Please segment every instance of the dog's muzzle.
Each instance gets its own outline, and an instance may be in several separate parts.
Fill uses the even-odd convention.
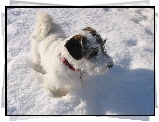
[[[106,66],[109,68],[110,70],[113,66],[113,62],[112,62]]]

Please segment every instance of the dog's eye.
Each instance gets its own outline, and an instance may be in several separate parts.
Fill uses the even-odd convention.
[[[102,43],[102,39],[100,35],[97,35],[95,36],[97,43]]]
[[[87,56],[88,59],[90,59],[96,56],[97,56],[98,52],[98,48],[91,48],[90,47],[89,52]]]

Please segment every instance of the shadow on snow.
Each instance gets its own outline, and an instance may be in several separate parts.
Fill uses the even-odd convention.
[[[153,115],[154,113],[154,71],[153,71],[146,69],[135,69],[131,70],[117,65],[115,65],[109,72],[101,76],[94,76],[90,82],[85,82],[85,84],[81,90],[75,90],[70,93],[73,94],[79,97],[82,101],[86,101],[89,113],[96,115],[106,115],[104,114],[113,115]]]

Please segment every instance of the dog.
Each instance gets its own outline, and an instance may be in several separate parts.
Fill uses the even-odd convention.
[[[35,65],[35,70],[43,73],[44,86],[53,92],[55,97],[61,97],[66,95],[72,89],[81,88],[83,82],[92,75],[99,75],[105,73],[113,67],[113,62],[112,57],[108,55],[104,47],[106,40],[103,40],[101,36],[96,32],[96,30],[90,27],[87,27],[78,32],[75,33],[69,37],[66,37],[64,31],[60,25],[54,22],[50,15],[48,13],[40,11],[37,14],[36,26],[31,36],[31,50],[33,62]]]

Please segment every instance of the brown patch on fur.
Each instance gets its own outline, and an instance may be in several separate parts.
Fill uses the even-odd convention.
[[[86,30],[93,34],[96,33],[96,30],[95,30],[90,27],[87,27],[82,30]]]
[[[95,30],[90,27],[85,27],[87,28],[82,29],[88,31],[92,34],[92,36],[96,37],[97,42],[102,44],[103,42],[101,36],[95,31],[97,30]]]
[[[86,40],[86,37],[82,36],[84,35],[78,34],[80,35],[76,35],[70,39],[79,40],[81,39],[84,40],[82,39]]]

